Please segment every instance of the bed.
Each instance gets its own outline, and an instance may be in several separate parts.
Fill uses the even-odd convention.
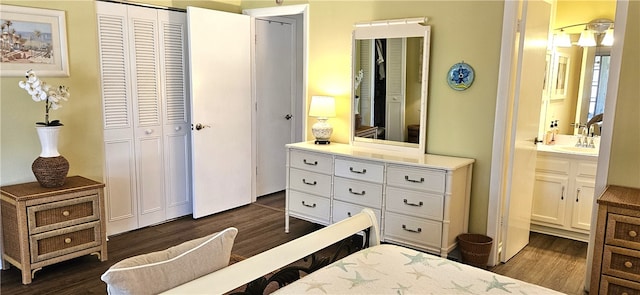
[[[337,261],[275,291],[278,294],[444,294],[496,294],[505,293],[528,294],[562,294],[555,291],[450,260],[404,247],[388,244],[380,244],[376,214],[365,208],[361,213],[292,241],[211,273],[165,292],[162,294],[222,294],[233,290],[277,269],[281,268],[337,242],[356,234],[365,231],[367,247]]]

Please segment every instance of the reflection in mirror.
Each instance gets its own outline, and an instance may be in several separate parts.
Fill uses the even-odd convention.
[[[383,148],[408,151],[424,154],[424,135],[426,118],[421,115],[426,114],[426,89],[429,27],[415,23],[410,26],[404,23],[400,25],[389,24],[394,29],[386,29],[382,26],[355,27],[353,48],[353,105],[352,144],[357,145],[374,145],[378,148]]]

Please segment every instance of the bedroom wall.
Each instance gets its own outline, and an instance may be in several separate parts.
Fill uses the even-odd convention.
[[[474,165],[472,186],[470,231],[484,233],[486,228],[493,127],[494,121],[503,9],[502,1],[293,1],[285,0],[286,5],[309,3],[309,84],[308,95],[327,94],[335,95],[337,102],[337,117],[329,120],[334,127],[333,142],[349,143],[351,68],[351,38],[354,23],[364,21],[425,16],[429,18],[428,23],[432,26],[429,88],[427,146],[427,153],[474,158],[478,161]],[[462,60],[472,65],[476,73],[474,84],[467,91],[454,91],[447,85],[446,74],[452,65]],[[272,1],[242,1],[242,9],[275,6]],[[308,127],[315,122],[315,118],[308,118]],[[313,136],[308,132],[308,139]]]

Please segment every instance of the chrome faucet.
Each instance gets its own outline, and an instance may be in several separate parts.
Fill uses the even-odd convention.
[[[588,128],[586,126],[581,128],[581,135],[578,139],[577,143],[575,145],[576,147],[595,148],[595,146],[592,134],[593,134],[593,125]]]

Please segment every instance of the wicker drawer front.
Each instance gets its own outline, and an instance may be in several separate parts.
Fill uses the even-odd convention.
[[[34,234],[92,221],[100,219],[99,201],[98,194],[71,199],[27,207],[29,233]]]
[[[329,197],[331,192],[331,176],[298,169],[291,168],[289,178],[291,188],[297,190],[305,192],[319,195],[325,197]]]
[[[635,295],[640,295],[640,283],[624,280],[617,278],[604,275],[601,278],[600,288],[600,292],[597,294],[606,295],[618,295],[622,294]]]
[[[429,191],[437,193],[445,193],[445,173],[444,171],[429,169],[404,166],[389,166],[387,176],[387,184],[389,185],[415,190]]]
[[[605,241],[606,244],[620,246],[633,249],[640,250],[640,218],[609,213],[608,218]]]
[[[290,152],[290,166],[297,168],[325,174],[331,174],[333,170],[332,157],[328,155],[302,151],[292,149]]]
[[[336,177],[334,184],[334,198],[337,200],[341,200],[377,209],[380,209],[382,205],[382,185],[374,183],[359,181],[338,177]]]
[[[627,279],[640,282],[640,252],[632,250],[611,246],[606,245],[604,249],[603,257],[602,270],[603,274],[606,274],[621,278]]]
[[[32,263],[71,253],[85,249],[101,245],[101,239],[100,222],[96,221],[89,223],[70,227],[62,229],[34,235],[30,236],[31,260]]]
[[[384,238],[389,239],[403,241],[408,241],[423,246],[438,249],[441,247],[442,228],[442,223],[429,220],[406,216],[386,211],[384,223]]]
[[[432,194],[416,191],[396,188],[394,187],[387,187],[386,193],[387,191],[386,206],[387,210],[403,214],[412,215],[417,217],[426,218],[438,221],[443,221],[444,203],[442,195]]]

